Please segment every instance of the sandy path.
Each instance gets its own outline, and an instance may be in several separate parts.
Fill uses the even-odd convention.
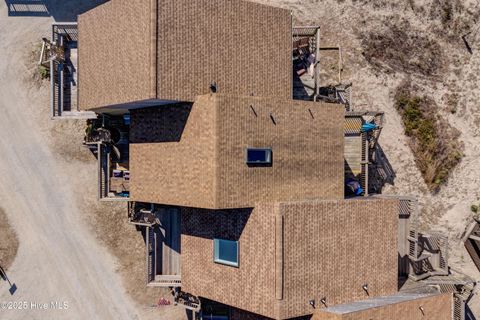
[[[104,248],[100,247],[82,219],[75,203],[74,192],[70,186],[68,173],[62,169],[43,138],[41,126],[33,120],[31,111],[36,102],[29,96],[23,80],[25,69],[22,59],[26,43],[32,42],[48,32],[51,18],[29,17],[7,17],[5,1],[0,1],[0,109],[2,113],[0,120],[0,203],[7,213],[20,238],[19,254],[7,275],[18,288],[15,294],[11,296],[6,282],[0,282],[0,303],[12,301],[27,301],[27,310],[3,310],[0,304],[0,319],[137,319],[135,306],[125,292],[115,271],[115,262]],[[52,301],[67,302],[68,310],[56,310],[48,306],[48,310],[42,310],[30,303],[48,303]]]

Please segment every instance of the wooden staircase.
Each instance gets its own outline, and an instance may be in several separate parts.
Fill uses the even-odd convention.
[[[472,296],[477,282],[473,279],[463,274],[457,272],[456,274],[451,274],[447,276],[433,276],[422,282],[430,286],[436,287],[440,293],[452,293],[454,301],[453,320],[472,320],[475,318],[470,318],[467,312],[466,305]]]
[[[151,206],[150,209],[146,209],[144,204],[136,203],[129,203],[128,214],[129,223],[135,225],[145,231],[146,257],[146,285],[149,287],[158,287],[181,288],[181,281],[180,234],[180,218],[178,209],[167,207],[158,207]]]
[[[195,312],[199,312],[201,309],[201,302],[199,298],[188,293],[183,292],[179,290],[174,292],[174,297],[175,305],[179,305],[185,308],[186,309],[191,310]]]
[[[409,275],[410,278],[415,281],[423,280],[432,276],[444,276],[449,274],[448,267],[448,238],[440,233],[428,234],[421,234],[415,229],[411,229],[408,236],[409,246],[409,257],[411,265],[411,271]]]

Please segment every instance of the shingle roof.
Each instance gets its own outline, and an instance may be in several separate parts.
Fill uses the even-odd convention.
[[[218,92],[245,95],[292,97],[291,62],[292,31],[290,11],[241,0],[113,0],[79,16],[79,106],[83,110],[152,99],[187,101],[194,102],[195,96],[209,93],[211,84],[216,83]]]

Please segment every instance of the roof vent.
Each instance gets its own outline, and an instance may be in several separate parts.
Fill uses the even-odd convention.
[[[320,301],[325,307],[326,309],[328,307],[326,301],[326,297],[323,297]]]
[[[368,284],[364,284],[362,287],[362,288],[365,292],[367,295],[368,297],[369,295],[369,289]]]
[[[209,89],[210,87],[210,91],[213,93],[217,93],[218,89],[217,83],[215,81],[211,83]]]

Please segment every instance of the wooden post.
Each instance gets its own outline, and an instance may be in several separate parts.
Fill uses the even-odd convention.
[[[51,92],[51,105],[52,117],[55,117],[56,115],[55,100],[56,102],[55,91],[55,81],[56,83],[55,74],[55,68],[54,70],[55,65],[53,60],[51,60],[50,63],[50,72]]]
[[[364,133],[365,135],[365,147],[364,145],[365,151],[365,182],[364,191],[365,189],[364,195],[367,196],[369,195],[368,190],[369,178],[368,180],[369,172],[369,160],[370,162],[369,155],[369,150],[368,133]]]
[[[154,237],[154,243],[153,250],[154,254],[153,265],[153,281],[155,281],[155,279],[158,273],[158,251],[158,240],[157,233],[153,231],[155,230],[152,228],[153,233]],[[163,245],[163,240],[162,242],[162,247]]]
[[[291,91],[290,96],[293,100],[294,94],[294,90],[293,85],[294,87],[294,80],[293,82],[294,76],[293,65],[290,71],[290,85]],[[291,11],[290,14],[290,24],[291,26],[290,31],[291,29],[290,39],[293,40],[293,28],[294,30],[293,21],[293,11]],[[293,41],[291,41],[291,46],[292,44],[291,51],[291,55],[293,52]],[[292,56],[289,58],[293,58],[293,54]]]
[[[64,81],[63,68],[63,64],[61,63],[59,63],[57,68],[58,80],[59,84],[58,85],[58,104],[59,102],[58,109],[58,116],[60,116],[62,115],[64,99],[64,91],[63,93],[64,87]]]
[[[177,208],[172,208],[171,211],[171,248],[170,250],[172,258],[171,261],[171,269],[170,271],[172,275],[180,275],[181,273],[181,230],[181,211]]]
[[[103,198],[102,193],[102,188],[103,170],[102,151],[102,145],[101,143],[97,143],[98,171],[98,198],[99,200]]]
[[[146,284],[148,285],[150,281],[150,265],[149,261],[150,257],[150,252],[149,248],[150,242],[150,227],[145,227],[145,229],[146,235],[145,233],[146,241]]]
[[[110,151],[109,151],[105,153],[106,155],[105,159],[106,163],[105,180],[105,184],[104,197],[108,197],[108,196],[110,189]],[[103,144],[102,145],[103,147]]]
[[[314,84],[315,90],[315,94],[314,99],[315,101],[319,94],[320,84],[320,30],[321,29],[317,28],[316,33],[316,44],[315,61],[314,78],[315,86]]]
[[[343,67],[342,62],[343,58],[342,54],[342,50],[340,46],[338,46],[339,54],[338,64],[339,80],[339,84],[343,83],[342,82],[342,69]]]

